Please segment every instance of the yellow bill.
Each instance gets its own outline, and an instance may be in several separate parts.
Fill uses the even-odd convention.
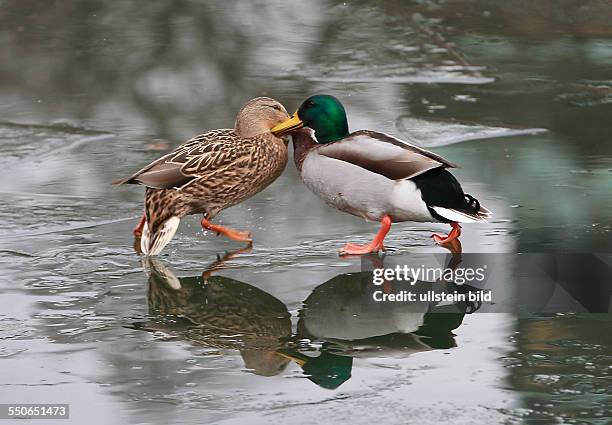
[[[303,123],[296,112],[295,112],[292,117],[281,123],[272,128],[271,131],[275,136],[280,137],[296,129],[303,127]]]
[[[279,350],[275,352],[281,356],[290,360],[293,361],[300,366],[304,366],[306,362],[306,360],[300,357],[295,356],[297,355],[292,355],[284,351]]]

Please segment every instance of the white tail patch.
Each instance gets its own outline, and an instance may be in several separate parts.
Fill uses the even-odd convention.
[[[145,222],[141,238],[141,250],[144,255],[158,255],[173,237],[180,223],[180,217],[172,216],[161,225],[157,231],[153,234],[150,233],[148,227],[148,223]]]
[[[454,222],[465,223],[484,222],[490,212],[481,213],[482,209],[478,213],[470,214],[453,209],[449,209],[441,207],[434,206],[430,208],[432,208],[436,213],[445,218]]]
[[[148,256],[144,258],[143,263],[145,270],[150,277],[156,275],[162,280],[171,288],[175,290],[180,290],[182,286],[181,285],[180,281],[172,271],[165,265],[162,262],[159,258],[155,257]]]

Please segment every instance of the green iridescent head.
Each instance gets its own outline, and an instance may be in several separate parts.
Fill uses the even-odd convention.
[[[339,100],[333,96],[329,95],[314,95],[305,100],[294,115],[289,119],[273,128],[272,131],[276,136],[281,136],[301,127],[308,127],[314,130],[316,139],[320,143],[328,143],[345,138],[349,134],[348,125],[345,109]]]

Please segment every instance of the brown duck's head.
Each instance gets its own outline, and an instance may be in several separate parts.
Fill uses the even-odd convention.
[[[242,349],[240,352],[246,368],[251,369],[256,375],[265,376],[273,376],[277,375],[283,371],[291,360],[273,350],[251,349]]]
[[[289,118],[289,115],[281,103],[273,99],[265,97],[258,97],[247,102],[239,111],[236,119],[234,128],[237,134],[242,137],[252,137],[263,133],[270,132],[271,129]]]

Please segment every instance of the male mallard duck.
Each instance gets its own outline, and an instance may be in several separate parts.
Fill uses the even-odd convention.
[[[464,193],[459,183],[447,169],[457,166],[438,155],[386,134],[367,130],[362,130],[350,133],[344,107],[337,98],[327,95],[315,95],[305,100],[295,114],[289,119],[273,128],[272,132],[278,136],[291,133],[294,145],[294,159],[303,181],[309,189],[333,206],[342,211],[371,220],[381,221],[381,228],[371,243],[366,245],[346,244],[341,250],[341,254],[363,254],[384,249],[384,239],[393,222],[411,221],[449,223],[453,229],[448,235],[434,234],[433,239],[440,244],[450,243],[462,233],[459,223],[480,222],[491,214],[473,197]]]
[[[204,214],[201,225],[205,228],[239,241],[251,242],[250,233],[216,225],[210,222],[220,211],[243,201],[264,189],[282,173],[287,161],[287,143],[270,132],[271,128],[288,118],[289,114],[279,102],[269,98],[261,97],[250,100],[239,111],[233,129],[216,129],[192,138],[171,152],[156,160],[129,177],[118,180],[114,184],[141,184],[146,187],[144,214],[134,232],[135,236],[141,236],[141,252],[146,255],[157,255],[175,234],[181,218],[191,214]]]
[[[406,353],[430,350],[434,348],[448,348],[455,346],[451,331],[460,326],[468,309],[465,303],[441,303],[433,301],[419,301],[418,294],[438,293],[453,294],[457,287],[454,283],[420,281],[415,285],[402,281],[392,281],[390,293],[398,295],[406,291],[416,291],[417,297],[415,302],[378,302],[373,299],[373,294],[382,288],[373,285],[372,272],[359,272],[338,275],[316,287],[304,302],[299,314],[297,333],[300,338],[339,344],[354,349],[358,356],[366,356],[374,350],[379,354],[387,350],[400,349]]]

